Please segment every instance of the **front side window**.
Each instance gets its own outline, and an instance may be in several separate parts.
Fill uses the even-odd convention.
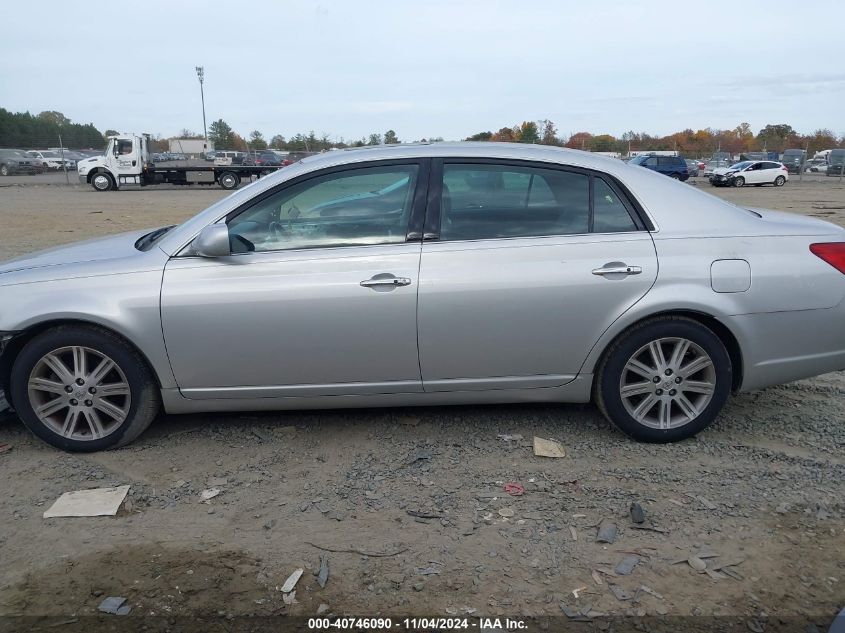
[[[480,165],[446,164],[444,170],[441,209],[441,240],[485,239],[586,233],[589,229],[589,175],[557,170],[498,165]]]
[[[413,200],[418,168],[415,164],[351,169],[312,178],[285,188],[260,201],[228,221],[233,252],[266,251],[323,247],[353,246],[400,243],[405,241]]]
[[[133,150],[133,144],[132,140],[126,139],[121,139],[117,141],[117,151],[118,155],[124,155],[131,154]]]

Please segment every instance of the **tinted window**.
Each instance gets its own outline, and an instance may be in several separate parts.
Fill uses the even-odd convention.
[[[589,229],[589,177],[583,174],[547,169],[497,165],[472,165],[446,164],[444,170],[441,215],[441,240],[487,239],[586,233]]]
[[[417,174],[417,165],[395,166],[352,169],[316,177],[288,187],[261,201],[229,221],[233,252],[258,251],[354,245],[367,245],[405,242]]]
[[[658,165],[658,159],[655,157],[649,157],[644,161],[643,165],[644,165],[648,167],[653,167]]]
[[[763,169],[779,169],[780,165],[776,163],[771,162],[767,162],[763,164]]]
[[[636,226],[624,204],[614,190],[602,178],[594,178],[594,216],[593,231],[599,233],[604,233],[628,231],[636,231]]]

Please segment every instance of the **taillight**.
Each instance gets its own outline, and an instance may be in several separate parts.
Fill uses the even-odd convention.
[[[810,251],[845,275],[845,242],[838,242],[836,243],[815,243],[810,245]]]

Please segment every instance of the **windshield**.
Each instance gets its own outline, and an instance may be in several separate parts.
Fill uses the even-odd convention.
[[[638,165],[643,163],[643,162],[649,157],[645,155],[642,155],[635,157],[629,161],[633,164],[637,164]]]
[[[845,150],[837,150],[830,153],[829,158],[829,165],[841,165],[845,160]]]
[[[59,158],[59,156],[56,152],[50,151],[43,151],[42,150],[41,155],[46,158]]]
[[[743,161],[735,164],[730,167],[731,170],[741,170],[746,168],[752,165],[754,161]]]

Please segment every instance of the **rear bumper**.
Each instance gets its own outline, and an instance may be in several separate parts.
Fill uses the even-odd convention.
[[[751,314],[730,317],[724,321],[738,337],[743,354],[743,379],[740,391],[750,391],[845,369],[845,300],[836,307],[824,309]]]

